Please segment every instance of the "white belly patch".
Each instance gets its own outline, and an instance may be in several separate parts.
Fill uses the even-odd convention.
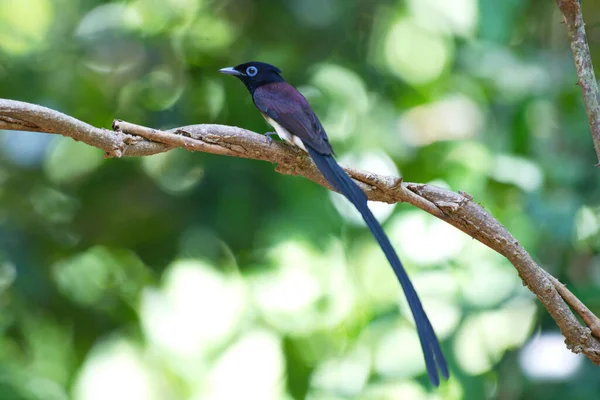
[[[266,121],[275,129],[279,137],[283,140],[290,144],[300,148],[306,152],[307,152],[305,147],[300,138],[292,134],[271,118],[265,116]]]

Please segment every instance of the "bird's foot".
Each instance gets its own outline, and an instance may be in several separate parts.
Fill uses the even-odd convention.
[[[271,145],[273,142],[272,136],[276,134],[276,132],[268,132],[263,135],[267,138],[266,139],[268,144]]]

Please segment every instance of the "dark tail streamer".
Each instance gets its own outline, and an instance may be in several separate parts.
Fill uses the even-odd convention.
[[[402,287],[413,315],[422,349],[429,378],[433,385],[438,386],[440,381],[438,372],[438,368],[446,379],[450,376],[447,364],[432,326],[424,310],[417,294],[401,262],[383,229],[368,207],[367,202],[367,196],[339,165],[331,155],[323,155],[311,148],[308,144],[304,143],[312,159],[325,178],[334,188],[338,190],[358,209],[367,225],[379,244],[392,267]]]

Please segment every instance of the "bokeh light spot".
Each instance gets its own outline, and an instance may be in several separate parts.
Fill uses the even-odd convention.
[[[311,378],[311,386],[321,391],[348,397],[353,397],[359,395],[368,381],[371,368],[371,355],[369,349],[365,346],[358,346],[346,356],[333,359],[327,359],[320,363],[317,367]]]
[[[600,225],[599,216],[595,213],[593,209],[587,206],[582,206],[577,212],[575,219],[575,232],[576,240],[581,241],[594,237],[600,229]]]
[[[461,267],[456,275],[460,283],[462,293],[465,301],[471,304],[475,307],[483,308],[496,306],[507,299],[517,291],[526,292],[526,289],[522,287],[521,281],[508,261],[503,257],[496,253],[491,252],[488,248],[482,247],[480,243],[474,242],[470,242],[464,249],[459,260]]]
[[[192,396],[192,400],[205,400],[253,399],[280,400],[284,391],[284,379],[285,367],[284,358],[279,337],[273,333],[262,329],[256,329],[248,332],[230,346],[224,352],[216,362],[208,377],[208,383],[198,386],[198,391]]]
[[[472,375],[477,375],[488,371],[498,362],[506,350],[513,348],[523,343],[529,334],[534,321],[536,308],[531,300],[518,299],[509,303],[504,307],[494,311],[489,311],[469,316],[460,327],[454,343],[454,352],[458,363],[463,370]]]
[[[131,25],[135,25],[139,17],[131,8],[119,3],[111,3],[98,6],[87,13],[80,21],[75,31],[75,37],[81,44],[84,54],[82,62],[86,67],[98,73],[125,73],[137,67],[145,61],[146,56],[145,51],[141,43],[135,39],[131,33]]]
[[[425,146],[440,141],[465,139],[473,137],[480,132],[484,125],[484,117],[479,107],[474,101],[463,95],[455,94],[435,102],[418,106],[409,110],[399,119],[398,130],[405,141],[414,146]]]
[[[191,63],[202,65],[205,61],[208,53],[210,54],[226,52],[234,42],[237,36],[237,32],[234,26],[228,21],[212,15],[201,14],[197,18],[186,30],[183,39],[184,48],[186,53],[186,57]]]
[[[52,136],[43,133],[19,131],[18,132],[0,131],[0,144],[3,155],[15,164],[24,167],[31,167],[39,165],[43,160],[49,144],[52,140]]]
[[[460,253],[468,239],[466,235],[443,221],[440,220],[419,211],[411,211],[399,215],[393,219],[390,224],[389,233],[393,243],[397,243],[400,252],[405,257],[419,264],[437,264],[446,261],[455,257]],[[431,245],[435,242],[435,246]]]
[[[494,164],[490,171],[491,177],[500,182],[513,184],[527,192],[533,192],[540,188],[543,182],[543,175],[538,165],[526,159],[520,157],[509,155],[497,155],[494,160]]]
[[[408,6],[419,25],[425,27],[430,30],[461,35],[468,35],[472,34],[477,25],[479,15],[478,12],[478,4],[477,0],[408,0]]]
[[[570,350],[566,348],[564,337],[559,333],[542,333],[525,345],[519,354],[519,362],[525,373],[529,377],[534,380],[553,381],[557,381],[566,380],[574,375],[582,364],[583,356],[579,354],[573,354]]]
[[[64,183],[79,179],[91,173],[101,166],[103,162],[103,152],[82,142],[77,142],[69,138],[54,138],[51,149],[45,160],[44,166],[46,174],[51,181],[55,183]]]
[[[311,79],[312,86],[299,88],[311,103],[326,129],[329,137],[334,140],[346,140],[350,138],[359,120],[364,116],[368,109],[368,93],[363,79],[354,71],[336,64],[321,64],[316,68]],[[324,112],[319,111],[324,108]]]
[[[114,339],[112,340],[98,343],[92,348],[76,380],[74,388],[74,399],[79,400],[158,400],[162,398],[139,348],[124,339]]]
[[[438,33],[425,30],[409,18],[403,18],[393,24],[385,40],[385,59],[388,69],[397,76],[414,85],[421,85],[433,81],[439,77],[450,60],[453,50],[451,43],[447,38]]]
[[[374,370],[382,376],[389,379],[393,378],[395,379],[412,377],[420,374],[425,371],[425,366],[422,354],[422,351],[417,334],[412,326],[398,326],[388,331],[382,336],[374,354]]]
[[[253,296],[256,304],[266,321],[280,331],[298,335],[303,335],[322,329],[331,329],[349,317],[355,302],[355,295],[344,260],[343,250],[338,242],[333,242],[326,253],[317,253],[300,242],[285,242],[271,249],[272,258],[275,269],[252,275],[250,279]]]
[[[13,55],[23,55],[38,50],[48,42],[46,41],[48,32],[55,18],[55,11],[51,0],[2,0],[0,10],[0,50]]]
[[[191,160],[183,150],[178,149],[167,152],[161,153],[142,158],[142,166],[145,172],[165,191],[171,194],[184,194],[190,191],[200,183],[204,175],[204,167],[197,165],[191,165]]]
[[[223,343],[232,335],[245,313],[246,305],[244,285],[236,277],[224,274],[205,262],[192,260],[178,260],[167,269],[162,289],[145,288],[142,296],[140,310],[143,330],[150,341],[174,357],[183,359],[200,357],[206,352]]]

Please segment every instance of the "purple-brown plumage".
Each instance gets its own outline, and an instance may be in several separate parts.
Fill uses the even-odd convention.
[[[297,136],[301,139],[305,146],[309,146],[321,154],[328,155],[332,154],[333,152],[326,133],[321,123],[306,99],[297,89],[285,82],[275,82],[262,85],[255,89],[252,97],[255,105],[265,116],[273,120],[293,135]]]

